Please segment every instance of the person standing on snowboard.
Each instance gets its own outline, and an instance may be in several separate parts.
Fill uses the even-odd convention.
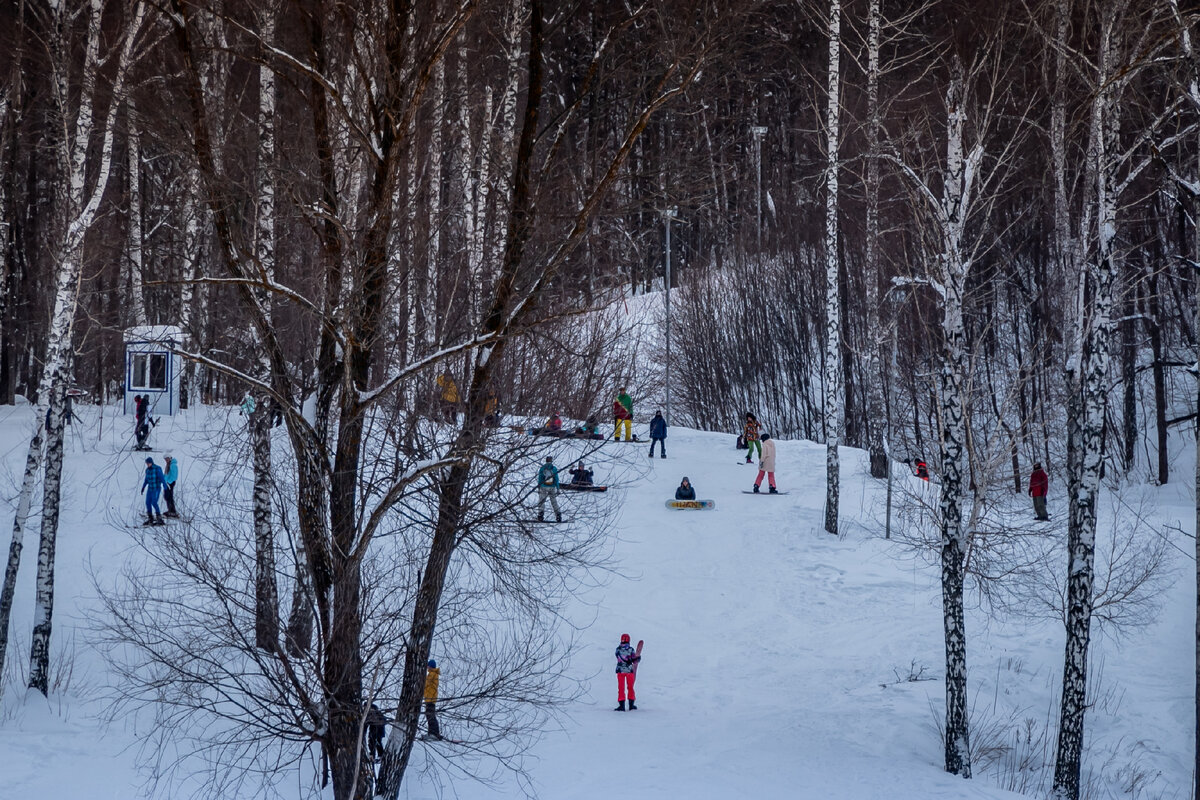
[[[625,387],[622,387],[613,403],[613,409],[615,425],[613,439],[617,441],[620,437],[620,432],[623,422],[624,426],[624,442],[630,442],[632,437],[632,414],[633,402]]]
[[[165,525],[159,506],[159,495],[165,484],[164,475],[160,467],[156,465],[152,457],[146,457],[145,462],[146,466],[143,484],[141,490],[145,495],[147,519],[144,525]]]
[[[768,477],[770,489],[769,493],[774,494],[778,493],[775,480],[775,461],[776,451],[775,444],[768,433],[763,433],[761,439],[760,469],[753,487],[754,493],[759,493],[764,474]]]
[[[616,661],[616,672],[618,684],[618,694],[619,706],[613,710],[620,711],[626,711],[626,696],[628,696],[629,710],[636,710],[634,685],[636,676],[635,671],[635,665],[641,660],[630,643],[630,635],[626,633],[621,635],[621,643],[615,650]]]
[[[538,503],[538,522],[544,522],[544,508],[547,497],[549,498],[557,523],[562,521],[561,513],[557,498],[559,490],[559,476],[557,468],[553,464],[553,456],[547,456],[544,465],[539,469],[537,477]]]

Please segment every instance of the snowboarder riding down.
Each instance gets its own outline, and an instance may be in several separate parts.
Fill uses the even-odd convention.
[[[583,461],[579,461],[574,469],[570,471],[572,477],[571,484],[578,486],[593,486],[593,471],[586,468]]]
[[[632,412],[633,406],[632,399],[623,386],[613,404],[613,410],[615,425],[613,439],[619,440],[622,423],[624,424],[624,441],[629,442],[632,437]]]
[[[618,684],[618,694],[619,706],[613,710],[620,711],[626,711],[626,696],[628,696],[629,710],[636,710],[634,685],[636,678],[636,665],[640,660],[640,656],[635,653],[634,649],[630,644],[630,634],[622,634],[620,644],[616,649],[615,654],[617,662],[616,667],[616,672]]]
[[[545,501],[549,498],[557,523],[562,521],[561,513],[557,499],[559,488],[559,477],[558,470],[553,466],[553,456],[547,456],[543,465],[538,471],[537,480],[537,488],[539,497],[538,504],[538,522],[544,522],[544,511]]]
[[[694,487],[691,485],[688,477],[684,476],[679,487],[675,490],[675,500],[696,500],[696,493]]]
[[[650,429],[651,445],[649,457],[653,458],[656,443],[661,446],[661,458],[666,459],[665,446],[665,439],[667,435],[667,426],[665,420],[662,415],[661,411],[656,411],[654,418],[650,421]]]
[[[145,525],[165,525],[159,506],[159,495],[165,484],[164,475],[160,467],[156,465],[152,457],[147,457],[145,461],[146,467],[141,492],[145,494],[145,498],[147,518]]]
[[[753,487],[753,493],[759,493],[764,474],[768,477],[770,489],[769,493],[774,494],[778,493],[775,480],[775,461],[776,451],[775,444],[768,433],[763,433],[761,439],[760,469]]]
[[[762,455],[762,446],[759,439],[760,424],[752,413],[747,412],[745,416],[745,423],[743,433],[744,440],[748,449],[746,457],[746,463],[751,463],[752,454],[757,447],[760,460]]]

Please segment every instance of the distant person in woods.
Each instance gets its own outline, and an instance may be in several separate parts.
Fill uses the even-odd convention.
[[[633,402],[625,387],[622,387],[613,403],[614,427],[613,440],[619,440],[622,423],[624,426],[624,441],[629,442],[632,437],[632,422]]]
[[[544,507],[548,497],[555,515],[555,522],[562,522],[561,513],[557,499],[559,488],[559,476],[557,468],[553,464],[553,456],[547,456],[543,465],[538,471],[537,480],[537,486],[539,498],[538,503],[538,522],[544,522]]]
[[[440,390],[441,411],[446,421],[452,424],[457,424],[457,412],[459,400],[458,386],[450,375],[443,373],[437,376],[436,383]]]
[[[1046,499],[1048,488],[1048,476],[1039,462],[1034,464],[1029,483],[1029,494],[1032,498],[1036,519],[1040,521],[1046,521],[1050,519],[1047,512]]]
[[[914,472],[917,477],[928,482],[929,478],[928,466],[924,460],[919,459],[914,462]]]
[[[440,729],[436,713],[440,678],[440,671],[434,659],[429,659],[424,691],[424,698],[425,714],[428,730],[428,737],[435,740],[442,740]]]
[[[775,478],[775,466],[776,450],[775,443],[767,432],[761,435],[761,452],[759,464],[760,468],[753,487],[753,493],[759,493],[764,474],[768,478],[770,494],[778,494]]]
[[[575,468],[570,471],[572,477],[571,484],[578,486],[593,486],[593,471],[586,468],[584,463],[581,459],[577,464]]]
[[[752,455],[757,447],[760,460],[762,456],[762,446],[760,442],[759,433],[761,426],[754,415],[748,411],[745,416],[745,422],[743,432],[743,436],[745,445],[748,449],[746,457],[746,463],[751,463],[752,459]]]
[[[500,417],[498,413],[499,405],[499,400],[494,392],[489,392],[486,398],[484,408],[484,425],[490,427],[498,427],[500,423]]]
[[[178,461],[175,460],[172,455],[168,454],[164,456],[165,463],[164,480],[164,488],[163,493],[167,508],[165,516],[175,518],[179,517],[175,504],[174,495],[175,487],[179,477],[179,470]]]
[[[146,444],[147,439],[150,431],[149,402],[148,395],[135,395],[134,401],[135,407],[135,429],[136,447],[139,449],[149,449]]]
[[[371,703],[367,711],[365,723],[368,736],[368,743],[367,752],[372,761],[381,760],[384,753],[384,745],[387,719],[375,703]]]
[[[654,457],[655,444],[660,445],[661,458],[666,458],[665,447],[665,439],[667,435],[667,426],[665,420],[662,415],[661,411],[656,411],[654,418],[650,421],[650,429],[651,445],[649,453],[650,458]]]
[[[141,490],[145,495],[145,499],[147,518],[145,525],[165,525],[158,503],[160,493],[165,483],[163,471],[154,461],[152,457],[147,457],[145,461],[146,467],[144,475],[144,480]]]
[[[629,705],[629,710],[636,710],[634,685],[636,677],[634,670],[640,658],[630,643],[630,635],[626,633],[621,636],[620,643],[615,652],[616,660],[616,670],[618,685],[618,694],[619,706],[613,710],[620,711],[626,711],[626,697],[628,697]]]
[[[696,493],[694,487],[691,485],[688,477],[684,476],[679,486],[675,492],[675,500],[696,500]]]

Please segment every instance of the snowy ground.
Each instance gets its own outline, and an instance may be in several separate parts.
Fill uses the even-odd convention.
[[[1037,788],[1040,773],[1015,766],[1022,756],[1053,759],[1053,739],[1037,740],[1054,708],[1063,648],[1061,625],[985,619],[979,610],[970,615],[968,651],[975,746],[1008,747],[1004,760],[969,782],[943,774],[936,722],[943,706],[941,604],[936,572],[879,537],[880,493],[859,451],[843,451],[842,536],[823,533],[824,447],[809,442],[779,442],[779,485],[790,494],[777,497],[745,495],[757,472],[733,448],[733,437],[672,429],[667,460],[647,460],[643,447],[620,445],[647,475],[620,490],[562,501],[620,503],[613,577],[580,599],[569,615],[586,627],[574,669],[589,690],[529,753],[528,786],[502,772],[492,786],[463,781],[437,785],[423,765],[437,754],[419,749],[403,797],[483,800],[520,796],[523,786],[545,799],[590,800],[619,794],[655,798],[997,798],[1017,796],[998,786]],[[110,578],[128,545],[126,523],[136,515],[142,454],[126,452],[129,419],[85,407],[69,433],[63,520],[59,544],[54,648],[62,665],[50,702],[21,690],[31,622],[37,527],[28,535],[14,615],[15,640],[0,718],[0,800],[133,798],[144,783],[134,767],[139,731],[128,719],[102,723],[103,664],[90,645],[85,614],[95,606],[91,575]],[[1190,773],[1193,589],[1189,579],[1191,540],[1167,527],[1177,523],[1191,534],[1192,500],[1181,487],[1155,489],[1157,527],[1179,545],[1177,580],[1164,595],[1159,621],[1118,640],[1103,635],[1093,640],[1097,706],[1088,715],[1091,778],[1097,797],[1187,798]],[[183,460],[182,498],[189,481],[222,481],[199,430],[226,410],[209,409],[165,421],[155,430],[156,459],[169,449]],[[0,491],[11,508],[32,420],[29,408],[0,408]],[[616,713],[612,650],[623,631],[645,641],[636,712]],[[712,511],[670,511],[663,506],[684,473],[717,507]],[[454,664],[441,663],[443,693],[454,691]],[[1064,510],[1060,484],[1050,498],[1052,512]],[[157,797],[185,797],[186,790],[158,788]],[[1187,477],[1191,464],[1180,458],[1174,474]],[[1017,732],[1027,729],[1035,741],[1024,745]],[[923,668],[926,681],[903,680]]]

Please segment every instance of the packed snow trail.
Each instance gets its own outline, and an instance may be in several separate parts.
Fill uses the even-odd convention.
[[[581,597],[565,614],[583,629],[571,676],[587,682],[584,698],[569,707],[561,729],[546,732],[526,760],[531,788],[546,800],[606,800],[614,795],[705,800],[744,798],[837,800],[1013,797],[976,765],[976,780],[965,781],[943,773],[936,723],[943,710],[941,601],[936,572],[879,537],[882,484],[867,477],[865,453],[842,450],[841,538],[823,532],[824,447],[818,443],[778,441],[777,480],[782,497],[748,495],[758,468],[743,464],[733,436],[669,429],[668,459],[646,459],[649,443],[613,445],[640,478],[596,472],[596,482],[614,484],[607,493],[560,494],[567,519],[578,503],[618,504],[611,579]],[[132,420],[108,408],[76,407],[82,421],[68,430],[53,649],[74,652],[70,682],[47,700],[20,685],[32,616],[33,564],[24,563],[17,590],[8,692],[0,714],[0,800],[134,798],[145,784],[134,768],[141,732],[135,719],[98,722],[105,707],[95,691],[110,678],[89,641],[88,615],[97,610],[91,575],[111,582],[129,550],[128,524],[141,518],[140,486],[145,454],[132,452]],[[1097,750],[1084,769],[1144,769],[1148,796],[1185,797],[1191,766],[1191,630],[1195,591],[1183,578],[1164,594],[1161,621],[1118,642],[1102,635],[1093,641],[1093,664],[1102,665],[1101,702],[1089,712],[1088,733]],[[969,608],[968,651],[974,735],[997,719],[1014,729],[1053,710],[1063,648],[1062,624],[989,621]],[[189,494],[202,484],[219,485],[231,478],[210,437],[233,414],[227,433],[240,431],[234,410],[206,408],[159,422],[150,439],[156,461],[168,450],[181,459],[180,504],[186,516]],[[419,746],[401,796],[416,799],[496,800],[521,796],[524,784],[500,769],[492,786],[448,777],[444,770],[423,768],[454,744],[429,742]],[[0,407],[0,455],[5,498],[14,498],[34,411]],[[638,711],[616,713],[615,648],[623,632],[646,642],[636,684]],[[1185,487],[1154,488],[1158,529],[1195,518]],[[698,498],[716,500],[716,510],[671,510],[664,507],[684,474],[695,484]],[[1052,475],[1050,509],[1062,518],[1061,482]],[[155,798],[186,797],[194,785],[157,788]],[[293,775],[278,788],[288,800],[303,796]],[[444,693],[454,692],[454,664],[442,661]],[[929,486],[897,470],[898,485]]]

